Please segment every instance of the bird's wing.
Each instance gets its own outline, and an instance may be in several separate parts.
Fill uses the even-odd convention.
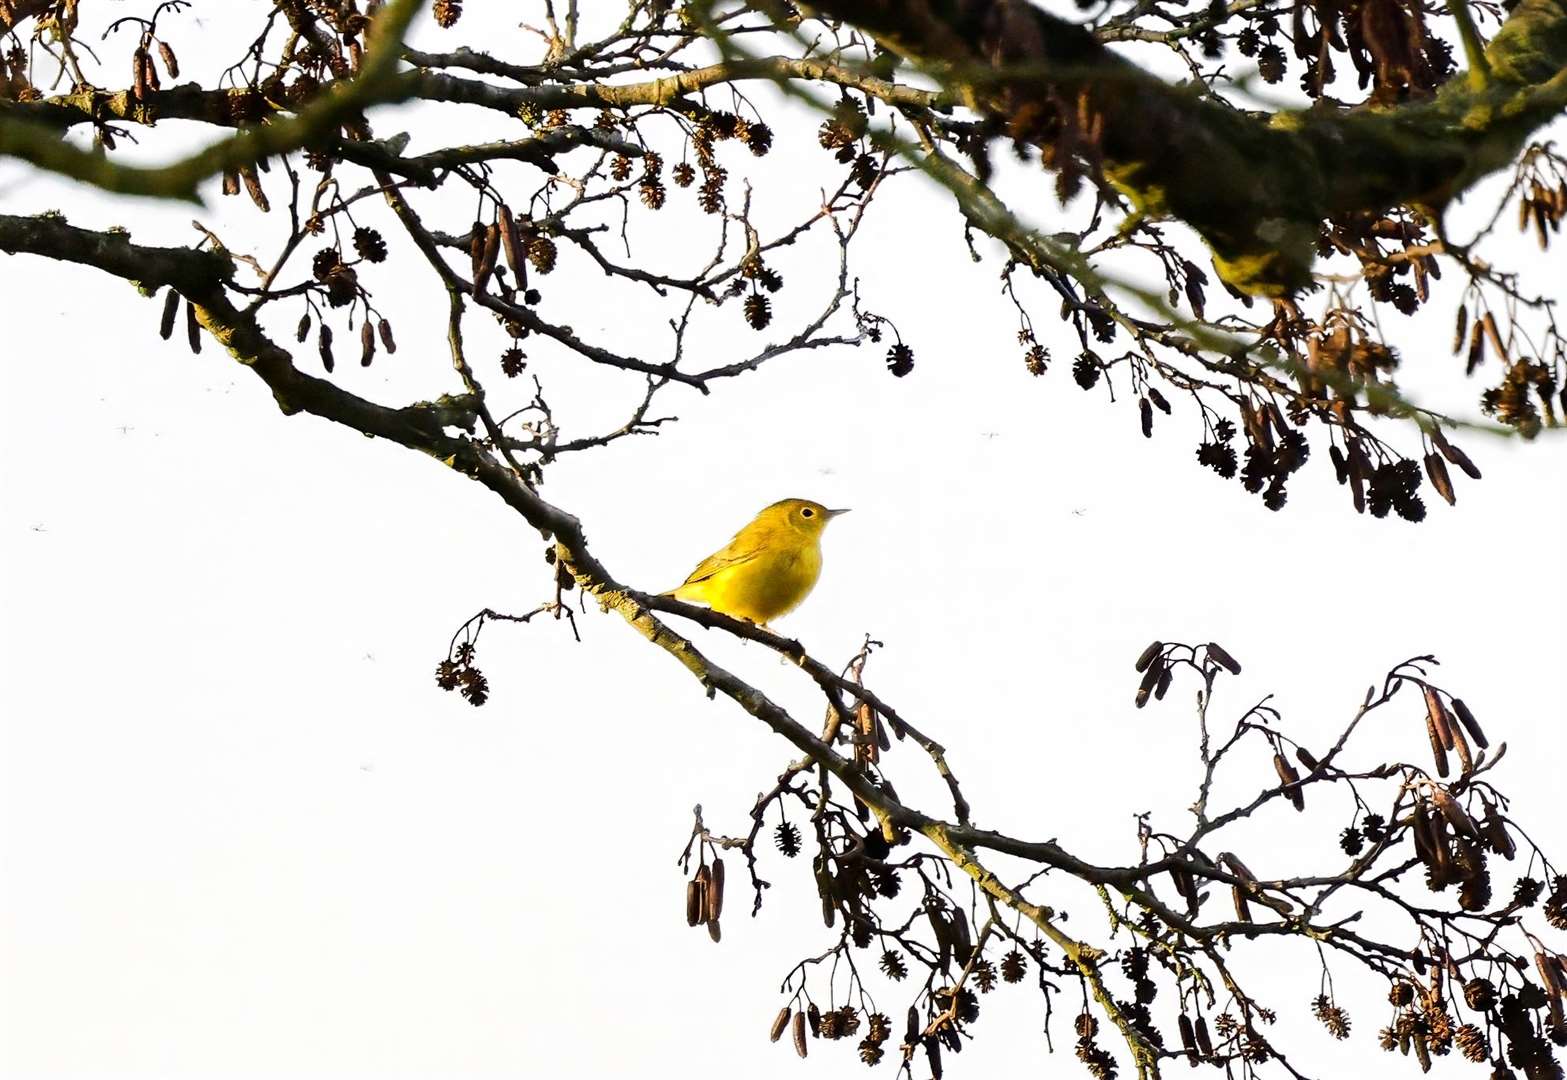
[[[723,570],[754,560],[763,552],[765,545],[758,540],[736,536],[728,545],[704,559],[691,573],[682,584],[681,588],[707,580]]]

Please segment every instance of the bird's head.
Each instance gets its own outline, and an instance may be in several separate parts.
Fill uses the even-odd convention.
[[[764,510],[760,517],[770,519],[772,523],[792,529],[811,537],[818,537],[831,519],[849,511],[845,509],[830,509],[819,503],[803,499],[785,499],[773,504]]]

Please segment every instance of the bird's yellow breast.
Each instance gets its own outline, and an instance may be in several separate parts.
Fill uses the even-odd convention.
[[[791,611],[807,597],[819,578],[822,566],[821,552],[818,543],[810,542],[765,549],[755,557],[720,570],[707,579],[686,585],[675,592],[678,598],[707,604],[709,608],[762,625]]]

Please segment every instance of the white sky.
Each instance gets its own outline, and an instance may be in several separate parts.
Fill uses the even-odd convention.
[[[283,418],[259,382],[208,344],[200,357],[155,337],[159,309],[123,283],[21,257],[0,259],[7,341],[0,434],[0,693],[0,1072],[9,1077],[600,1076],[693,1069],[704,1075],[859,1076],[853,1043],[815,1044],[808,1065],[764,1038],[783,975],[833,940],[818,922],[808,861],[765,860],[769,904],[751,921],[742,874],[732,873],[722,946],[685,927],[679,855],[697,801],[714,828],[736,832],[789,751],[731,704],[708,702],[688,675],[610,616],[580,615],[583,645],[554,623],[487,629],[479,652],[494,698],[478,711],[432,684],[450,632],[482,606],[525,611],[549,592],[541,540],[481,489],[418,456],[307,417]],[[1137,713],[1131,660],[1150,638],[1223,642],[1246,667],[1221,685],[1213,715],[1226,719],[1273,691],[1292,735],[1318,748],[1334,737],[1368,684],[1399,660],[1425,651],[1511,754],[1496,778],[1545,847],[1567,849],[1557,800],[1567,742],[1563,682],[1567,444],[1555,437],[1524,447],[1460,437],[1487,475],[1420,526],[1353,516],[1320,451],[1295,480],[1283,514],[1195,467],[1200,422],[1183,402],[1143,441],[1134,410],[1070,382],[1071,338],[1045,301],[1033,313],[1057,360],[1042,380],[1025,373],[993,261],[970,266],[955,213],[906,177],[872,211],[857,262],[869,308],[893,318],[919,358],[910,378],[892,380],[877,348],[792,356],[703,398],[671,389],[663,404],[682,418],[663,433],[555,466],[544,493],[584,519],[597,554],[628,583],[667,588],[767,501],[798,494],[856,510],[828,532],[817,593],[783,625],[827,661],[845,660],[867,631],[887,643],[868,671],[877,690],[948,747],[982,825],[1062,843],[1101,862],[1135,859],[1133,814],[1148,809],[1179,832],[1196,778],[1190,682]],[[366,274],[396,325],[401,350],[364,371],[341,349],[338,379],[351,390],[394,403],[453,389],[429,272],[399,260]],[[1373,1043],[1381,990],[1341,962],[1333,968],[1357,1028],[1347,1051],[1303,1016],[1317,984],[1313,955],[1297,948],[1252,960],[1300,1063],[1365,1076],[1383,1069]],[[237,201],[168,210],[31,181],[0,168],[6,213],[61,207],[83,227],[127,223],[142,242],[187,243],[193,214],[242,242],[277,227]],[[948,1074],[1011,1066],[1081,1076],[1064,1021],[1046,1065],[1037,994],[1009,987],[984,1000],[977,1041]],[[662,357],[669,333],[645,294],[600,299],[598,273],[563,245],[561,268],[541,286],[578,329]],[[1472,412],[1479,389],[1447,354],[1448,306],[1389,327],[1406,354],[1405,384]],[[1264,876],[1324,866],[1350,810],[1346,795],[1307,837],[1281,809],[1233,846]],[[572,425],[615,414],[636,389],[530,341],[530,361]],[[758,182],[757,203],[806,212],[828,170],[808,131],[770,112],[781,143]],[[821,708],[806,682],[768,653],[697,631],[696,642],[814,722]],[[1421,711],[1412,696],[1381,715],[1364,752],[1425,760]],[[657,227],[632,217],[678,266],[705,262],[713,221],[689,214]],[[823,295],[808,243],[781,256],[780,323]],[[734,359],[767,342],[725,307],[697,324],[703,354]],[[915,750],[896,747],[890,765],[902,795],[932,811],[944,808]],[[516,134],[493,116],[439,111],[443,138]],[[497,396],[499,332],[474,317],[469,334]],[[535,48],[500,21],[490,48]],[[1092,906],[1078,903],[1076,930],[1103,934]],[[1230,797],[1269,779],[1260,757]],[[908,996],[882,990],[881,1008],[900,1017]]]

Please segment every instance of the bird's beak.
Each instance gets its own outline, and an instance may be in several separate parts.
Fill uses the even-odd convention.
[[[827,514],[829,519],[834,518],[843,514],[850,512],[850,508],[845,508],[841,509],[828,509]]]

